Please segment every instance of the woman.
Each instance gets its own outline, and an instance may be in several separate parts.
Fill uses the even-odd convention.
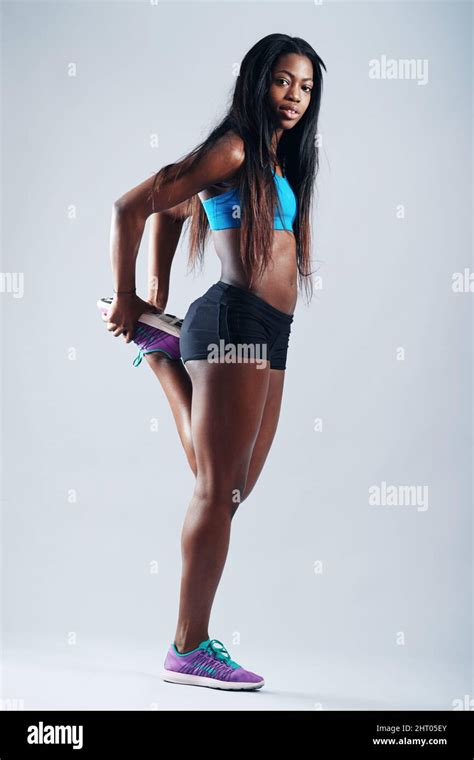
[[[322,61],[307,41],[282,34],[267,35],[243,57],[229,112],[207,139],[177,163],[169,165],[115,201],[111,234],[111,257],[115,286],[104,319],[111,334],[133,340],[140,348],[136,366],[144,355],[167,395],[196,484],[181,534],[183,563],[178,624],[164,664],[163,680],[226,689],[256,689],[264,685],[263,677],[238,665],[219,639],[210,639],[208,627],[211,609],[228,551],[232,518],[257,481],[274,437],[280,410],[290,332],[299,284],[312,294],[309,221],[313,187],[318,167],[317,127],[322,91]],[[222,267],[221,278],[190,306],[183,323],[164,313],[168,297],[170,268],[185,220],[190,220],[190,262],[201,262],[209,229]],[[139,299],[135,289],[135,262],[147,217],[152,216],[149,300]]]

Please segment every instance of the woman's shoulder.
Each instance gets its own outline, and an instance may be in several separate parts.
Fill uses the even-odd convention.
[[[234,130],[229,130],[217,140],[213,147],[213,153],[220,166],[220,171],[222,179],[209,185],[209,189],[218,188],[222,188],[226,189],[235,186],[235,181],[239,171],[245,159],[244,141]]]
[[[245,158],[245,147],[243,139],[238,133],[231,129],[230,129],[218,140],[218,144],[223,148],[226,149],[226,152],[230,153],[234,161],[241,164]]]

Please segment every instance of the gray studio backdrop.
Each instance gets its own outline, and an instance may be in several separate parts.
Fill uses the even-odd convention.
[[[318,278],[311,307],[299,301],[293,326],[279,429],[261,478],[234,521],[228,560],[214,606],[210,634],[227,645],[235,659],[265,675],[272,686],[256,705],[302,709],[394,707],[459,709],[474,697],[471,677],[472,603],[471,461],[472,408],[471,175],[472,6],[459,2],[338,2],[160,3],[95,2],[2,3],[3,166],[2,203],[3,420],[2,593],[3,701],[17,699],[26,708],[148,706],[154,697],[122,690],[120,651],[130,659],[126,678],[137,670],[161,689],[157,676],[175,629],[181,568],[180,531],[194,484],[163,391],[146,363],[134,369],[135,346],[112,337],[101,323],[95,300],[113,292],[108,248],[112,203],[116,198],[200,142],[225,111],[241,58],[258,39],[276,30],[307,38],[327,64],[320,124],[322,145],[313,230],[313,256]],[[220,277],[218,261],[210,241],[203,273],[187,271],[187,238],[183,238],[173,264],[168,311],[183,317],[190,302]],[[112,651],[118,652],[114,680],[90,686]],[[148,229],[139,254],[137,284],[145,296]],[[184,691],[168,689],[177,706]],[[159,707],[171,705],[160,691]]]

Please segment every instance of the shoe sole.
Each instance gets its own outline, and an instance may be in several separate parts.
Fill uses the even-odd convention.
[[[180,327],[175,325],[170,325],[168,322],[161,320],[159,315],[144,312],[138,319],[139,322],[152,326],[176,337],[180,338]],[[109,305],[98,299],[97,304],[98,308],[104,311],[108,311]]]
[[[180,673],[164,669],[161,674],[161,678],[166,682],[189,685],[202,686],[216,689],[227,690],[253,690],[261,688],[265,683],[264,679],[258,682],[233,682],[219,681],[210,677],[196,676],[184,673]]]

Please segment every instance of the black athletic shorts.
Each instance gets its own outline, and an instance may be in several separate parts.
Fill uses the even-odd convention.
[[[180,351],[184,362],[193,359],[206,359],[210,362],[237,363],[255,362],[260,367],[265,366],[268,359],[271,368],[285,370],[289,338],[294,315],[281,311],[248,290],[218,280],[200,297],[192,302],[183,320],[180,337]]]

